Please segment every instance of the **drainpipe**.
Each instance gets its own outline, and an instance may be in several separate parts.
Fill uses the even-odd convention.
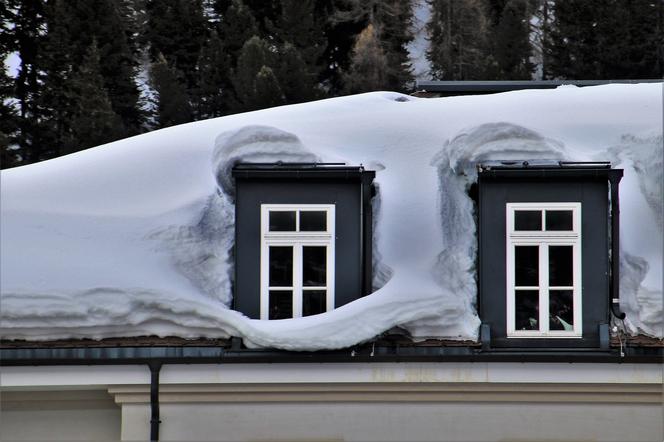
[[[610,191],[611,203],[611,263],[611,272],[609,300],[610,309],[613,315],[622,321],[626,316],[625,312],[620,311],[619,298],[619,276],[620,254],[620,243],[619,198],[618,186],[623,174],[623,170],[619,169],[614,169],[609,172]]]
[[[159,375],[162,364],[160,361],[152,361],[148,363],[151,375],[150,396],[151,417],[150,422],[150,441],[159,441],[159,425],[161,422],[159,416]]]

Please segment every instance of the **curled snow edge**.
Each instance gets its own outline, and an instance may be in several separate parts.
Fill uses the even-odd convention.
[[[300,350],[337,349],[367,341],[396,326],[406,329],[415,339],[436,338],[477,340],[479,321],[475,308],[477,294],[475,265],[476,243],[475,209],[467,191],[476,178],[475,163],[492,159],[610,159],[626,168],[626,174],[639,177],[626,191],[628,197],[638,196],[661,230],[661,189],[656,178],[643,178],[640,172],[661,157],[661,134],[647,139],[624,136],[618,146],[601,152],[579,153],[567,149],[564,144],[525,127],[507,122],[491,122],[457,130],[456,135],[441,138],[439,133],[423,141],[420,149],[412,149],[410,140],[395,141],[389,130],[343,149],[336,143],[304,143],[299,135],[267,124],[285,108],[255,113],[266,116],[264,124],[234,124],[216,136],[213,145],[188,153],[182,149],[144,147],[145,156],[157,162],[143,166],[138,184],[155,191],[182,195],[179,202],[147,215],[130,213],[127,191],[119,188],[118,209],[85,209],[86,194],[72,194],[71,187],[55,196],[41,186],[31,203],[28,181],[55,182],[60,175],[100,161],[102,153],[115,164],[118,147],[107,146],[64,158],[3,173],[3,238],[12,238],[2,243],[2,306],[0,328],[3,339],[95,338],[148,335],[175,335],[188,338],[241,336],[248,346]],[[376,165],[380,200],[375,208],[374,293],[321,315],[277,321],[252,320],[230,309],[234,228],[232,167],[238,162],[313,162],[342,160],[350,164]],[[627,246],[621,257],[621,304],[627,309],[629,332],[661,336],[662,289],[645,285],[652,259]],[[58,269],[53,256],[43,257],[45,247],[64,250],[72,256],[60,272],[88,270],[91,278],[50,283]],[[192,156],[196,174],[151,187],[156,171],[175,177]],[[396,106],[410,106],[421,100],[395,101],[392,94],[372,94],[322,102],[345,104],[361,97],[391,101]],[[195,124],[172,128],[170,133],[186,140]],[[136,179],[136,170],[126,171],[118,165],[119,178]],[[210,132],[230,117],[203,122]],[[310,123],[313,131],[297,130],[309,138],[323,126]],[[135,150],[142,137],[121,142]],[[74,200],[74,209],[64,210],[63,200]],[[349,137],[366,134],[360,129],[348,129]],[[126,255],[126,266],[113,254],[119,252]],[[104,235],[118,250],[99,242]],[[97,270],[112,261],[112,271]],[[239,123],[254,119],[238,115]],[[417,227],[404,232],[403,224]],[[136,201],[146,197],[137,192]],[[26,271],[31,259],[34,269]]]

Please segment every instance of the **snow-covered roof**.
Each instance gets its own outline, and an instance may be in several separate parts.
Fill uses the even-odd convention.
[[[419,99],[385,91],[257,111],[163,129],[38,164],[1,172],[1,331],[3,338],[39,340],[60,338],[152,335],[190,337],[242,336],[249,345],[301,350],[346,347],[368,339],[398,325],[417,337],[477,339],[479,321],[476,311],[475,238],[474,206],[466,191],[476,179],[476,162],[497,159],[545,159],[579,161],[608,161],[626,171],[621,186],[621,303],[631,332],[662,337],[662,227],[664,222],[662,184],[662,83],[523,91],[484,96]],[[251,320],[230,309],[233,236],[232,167],[238,162],[342,162],[375,170],[380,202],[376,205],[375,258],[375,285],[382,287],[370,295],[322,315],[278,321]]]

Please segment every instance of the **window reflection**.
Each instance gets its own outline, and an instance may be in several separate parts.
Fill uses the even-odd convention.
[[[560,330],[573,331],[573,290],[551,290],[549,294],[549,326],[550,330]]]
[[[323,211],[300,211],[300,231],[318,231],[323,232],[327,230],[327,212]]]
[[[541,217],[541,210],[518,210],[514,212],[514,226],[515,230],[522,231],[538,231],[542,230]]]
[[[269,290],[269,319],[287,319],[293,317],[293,302],[292,291],[281,291]]]
[[[303,290],[303,316],[309,316],[318,314],[322,313],[326,311],[326,290]]]
[[[296,231],[296,211],[269,211],[269,231]]]
[[[515,286],[539,286],[539,250],[538,246],[515,246]]]
[[[291,287],[293,284],[293,248],[289,246],[271,246],[269,249],[269,286],[286,287]]]
[[[515,290],[515,330],[539,330],[538,320],[539,316],[539,290]]]

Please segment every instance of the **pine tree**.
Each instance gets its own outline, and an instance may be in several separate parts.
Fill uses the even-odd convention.
[[[198,76],[196,70],[196,65],[200,56],[200,52],[205,42],[208,31],[208,25],[203,12],[202,0],[148,0],[146,6],[148,19],[145,37],[148,43],[153,60],[157,60],[158,54],[162,54],[169,65],[183,75],[188,93],[193,93],[198,86]]]
[[[662,69],[662,57],[664,42],[664,33],[662,23],[664,15],[664,2],[654,2],[647,0],[614,0],[610,1],[590,0],[569,0],[552,4],[552,18],[544,47],[544,56],[547,67],[547,76],[551,78],[587,79],[661,78],[664,73]]]
[[[290,43],[285,43],[279,49],[279,58],[275,74],[282,93],[286,102],[290,104],[311,101],[319,96],[319,90],[317,86],[317,73],[314,68],[306,63],[298,49]]]
[[[506,80],[522,80],[531,78],[534,66],[530,60],[532,53],[530,38],[530,32],[528,8],[528,0],[508,0],[499,14],[496,25],[492,27],[491,36],[491,57],[493,64],[490,69],[492,78]]]
[[[67,147],[68,152],[72,152],[113,141],[122,137],[124,131],[120,117],[114,111],[104,85],[104,80],[101,74],[100,61],[96,40],[94,40],[77,71],[72,74],[71,84],[74,106],[71,123],[71,142]]]
[[[9,168],[19,165],[21,161],[20,153],[18,147],[15,142],[18,133],[18,114],[10,99],[13,95],[14,85],[13,79],[7,73],[4,69],[0,73],[0,168]],[[4,60],[7,55],[7,47],[3,42],[0,48],[0,58]]]
[[[353,50],[351,65],[349,70],[345,77],[345,85],[347,93],[358,93],[385,89],[388,83],[387,70],[388,62],[377,36],[376,31],[371,23],[359,35]]]
[[[320,95],[319,81],[324,69],[322,56],[325,49],[325,37],[322,24],[316,17],[313,0],[280,0],[281,11],[275,23],[268,22],[268,29],[279,44],[278,50],[280,59],[279,66],[276,73],[284,94],[288,103],[294,103],[312,100]]]
[[[203,47],[197,65],[197,72],[199,76],[198,83],[198,88],[195,92],[195,105],[196,115],[198,119],[217,117],[226,114],[228,107],[228,101],[232,93],[230,81],[230,67],[229,58],[225,51],[225,47],[214,29]]]
[[[407,91],[412,89],[414,79],[412,71],[412,66],[409,55],[408,46],[414,39],[412,30],[413,22],[413,8],[412,1],[396,0],[388,0],[377,3],[375,14],[375,21],[380,29],[379,35],[387,60],[387,89],[398,91]]]
[[[71,37],[72,61],[75,65],[81,63],[94,38],[97,42],[100,58],[100,67],[106,89],[114,110],[121,118],[129,136],[141,131],[145,117],[141,110],[140,94],[136,83],[137,65],[135,42],[131,38],[131,29],[127,29],[127,21],[121,17],[120,0],[97,0],[93,2],[86,0],[54,0],[63,1],[68,17],[67,26]]]
[[[39,67],[39,78],[42,88],[36,99],[37,108],[34,127],[32,134],[38,147],[32,151],[40,156],[35,161],[53,158],[63,154],[72,141],[71,134],[71,121],[74,104],[74,100],[70,82],[75,56],[69,24],[70,18],[67,1],[57,0],[48,4],[46,10],[46,26],[47,32],[41,42],[37,60]]]
[[[219,24],[219,34],[229,55],[231,66],[236,66],[241,51],[244,45],[250,38],[259,34],[258,27],[250,9],[240,0],[233,0],[231,5],[221,14],[222,18]]]
[[[371,24],[376,38],[386,59],[386,83],[380,88],[392,90],[404,91],[412,88],[413,78],[412,69],[407,46],[413,39],[412,27],[413,13],[412,0],[343,0],[333,15],[333,21],[344,23],[362,23],[361,33]],[[348,52],[352,59],[355,50]],[[352,42],[354,47],[357,42]],[[344,78],[348,78],[347,73]],[[345,87],[346,92],[349,87]]]
[[[274,72],[274,67],[276,63],[276,54],[271,51],[267,43],[255,35],[244,44],[233,75],[233,81],[237,102],[233,107],[232,111],[248,111],[260,109],[285,103],[282,91]]]
[[[19,0],[7,0],[0,9],[2,13],[0,26],[4,30],[0,34],[5,53],[16,52],[21,60],[17,75],[10,87],[10,92],[16,100],[15,132],[16,151],[11,153],[14,160],[20,160],[22,164],[29,164],[48,157],[47,153],[41,151],[46,147],[40,142],[39,125],[39,111],[37,103],[37,98],[42,88],[38,78],[40,69],[38,65],[38,55],[42,36],[39,32],[45,27],[44,2],[40,0],[26,2]]]
[[[480,0],[430,0],[432,9],[431,19],[427,24],[427,29],[430,41],[430,48],[427,52],[427,58],[431,63],[433,78],[441,80],[476,80],[485,78],[487,66],[487,29],[488,25],[484,5]]]
[[[161,128],[184,123],[192,121],[192,112],[187,95],[186,88],[178,73],[174,68],[170,66],[163,55],[157,54],[157,61],[152,64],[151,69],[150,76],[153,87],[157,93],[157,97],[158,123]]]

